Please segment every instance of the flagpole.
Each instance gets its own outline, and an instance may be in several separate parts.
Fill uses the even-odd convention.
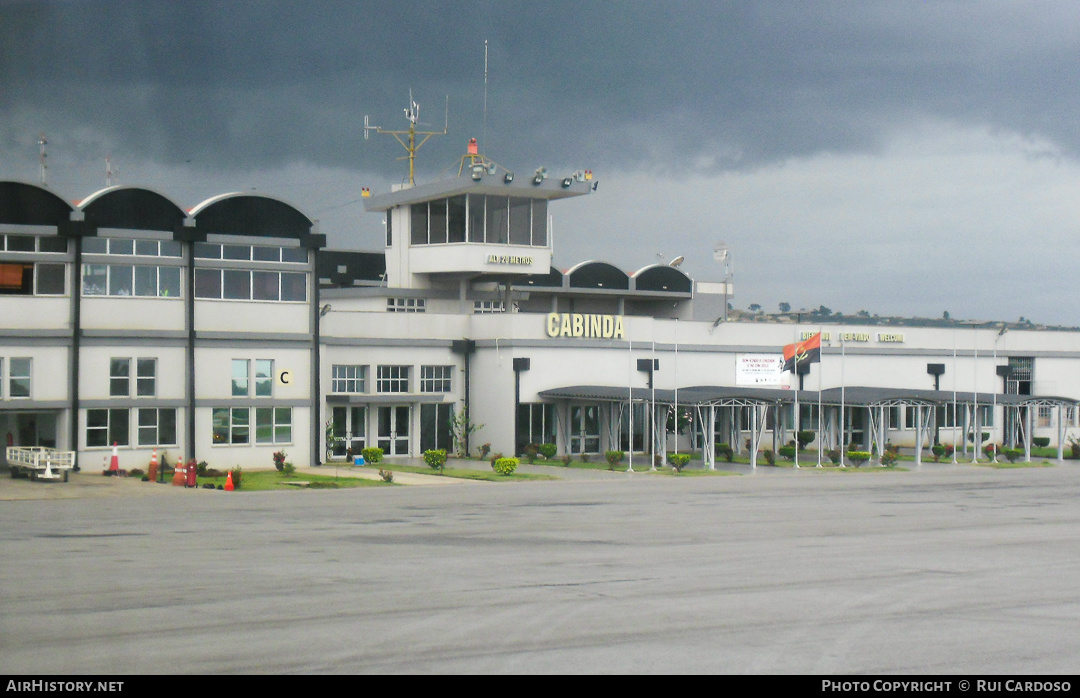
[[[628,472],[634,472],[633,467],[633,403],[632,394],[633,372],[632,341],[628,338],[628,410],[629,414],[628,419],[629,428],[628,435]]]
[[[822,428],[822,384],[823,362],[819,362],[818,397],[817,434],[817,440],[818,444],[817,453],[817,467],[822,468]],[[822,330],[819,325],[819,335],[822,335]]]
[[[839,433],[840,439],[839,447],[840,453],[840,460],[839,467],[845,467],[844,459],[846,452],[846,396],[845,391],[846,387],[845,374],[846,359],[844,335],[840,332],[840,340],[842,353],[841,374],[841,394],[840,427]]]
[[[798,370],[799,366],[799,332],[797,327],[795,342],[795,351],[793,365],[793,372],[795,376],[795,412],[793,421],[793,425],[795,437],[794,468],[798,469],[800,468],[798,460],[799,450],[799,444],[798,435],[800,411],[799,400],[799,374]]]

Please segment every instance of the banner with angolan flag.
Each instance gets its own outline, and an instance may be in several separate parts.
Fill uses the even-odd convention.
[[[820,362],[821,333],[819,332],[804,341],[783,346],[784,363],[783,370],[795,372],[798,365]]]

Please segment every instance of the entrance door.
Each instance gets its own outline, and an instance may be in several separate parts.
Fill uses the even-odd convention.
[[[379,406],[378,411],[378,446],[387,455],[409,455],[411,408],[405,404],[396,406]]]
[[[333,457],[345,457],[347,449],[351,448],[354,454],[359,455],[363,449],[367,447],[366,435],[367,431],[367,406],[336,406],[332,408],[333,434],[336,440],[333,451]]]
[[[570,452],[574,454],[589,453],[599,453],[600,447],[600,428],[599,405],[571,405],[570,410]]]

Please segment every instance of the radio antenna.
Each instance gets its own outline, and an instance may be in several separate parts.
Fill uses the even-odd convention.
[[[410,88],[409,97],[409,107],[404,109],[404,115],[409,124],[408,130],[394,131],[370,125],[368,115],[364,115],[364,139],[367,140],[371,131],[381,134],[391,134],[405,149],[408,155],[400,159],[407,159],[409,163],[409,181],[410,186],[414,184],[415,170],[415,156],[420,147],[426,143],[434,135],[446,135],[448,131],[448,95],[446,99],[446,110],[444,128],[442,132],[428,132],[415,130],[419,120],[419,104],[414,101]],[[417,143],[417,136],[423,136],[421,140]]]

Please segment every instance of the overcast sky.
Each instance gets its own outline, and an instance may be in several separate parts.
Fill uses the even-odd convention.
[[[557,267],[597,258],[630,270],[684,254],[684,270],[701,280],[721,280],[711,249],[722,239],[732,250],[737,307],[778,305],[890,314],[1017,320],[1079,325],[1076,276],[1080,268],[1080,2],[786,1],[752,2],[449,1],[23,2],[0,1],[0,178],[39,182],[37,134],[48,137],[48,186],[66,199],[80,199],[105,186],[105,156],[111,154],[117,183],[153,188],[187,208],[216,193],[254,190],[282,198],[319,221],[333,248],[381,249],[381,216],[362,212],[360,187],[383,193],[407,175],[401,147],[388,135],[363,139],[363,115],[385,128],[404,128],[410,87],[430,130],[441,130],[449,97],[449,135],[430,140],[418,153],[418,181],[453,172],[470,136],[482,137],[481,152],[511,170],[528,174],[541,164],[557,175],[587,167],[600,182],[594,195],[553,205]],[[484,39],[488,41],[487,109],[484,113]]]

